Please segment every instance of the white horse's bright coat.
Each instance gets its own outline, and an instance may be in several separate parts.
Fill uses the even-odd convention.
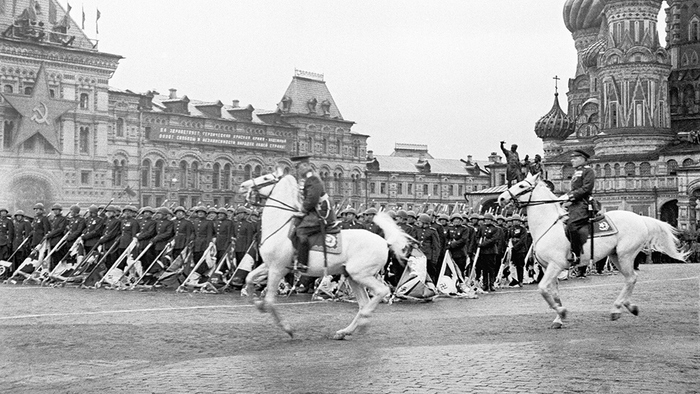
[[[570,243],[566,237],[563,219],[564,212],[560,203],[554,202],[557,198],[537,176],[528,175],[526,179],[518,183],[499,196],[499,202],[502,206],[515,199],[518,204],[526,206],[529,227],[533,240],[533,252],[538,262],[547,269],[539,285],[540,292],[551,308],[559,313],[552,326],[559,329],[568,311],[562,305],[558,293],[557,278],[562,270],[569,268]],[[685,260],[687,255],[678,251],[678,240],[675,235],[676,231],[671,225],[650,217],[641,216],[629,211],[616,210],[605,214],[614,223],[618,230],[618,234],[595,238],[593,261],[598,261],[608,256],[625,279],[625,285],[614,303],[610,318],[617,320],[621,314],[621,307],[625,306],[634,315],[638,315],[638,307],[631,303],[630,299],[637,277],[633,269],[635,256],[644,249],[656,250],[679,260]],[[590,261],[590,240],[583,245],[582,262]]]
[[[349,283],[358,300],[359,311],[349,326],[336,332],[334,338],[341,339],[367,324],[369,316],[383,298],[390,293],[390,289],[375,276],[387,261],[389,248],[399,256],[403,256],[403,250],[408,244],[409,239],[386,213],[378,213],[373,221],[385,232],[385,238],[365,230],[342,230],[342,255],[327,254],[328,267],[324,271],[324,258],[321,252],[310,252],[308,275],[319,277],[325,274],[347,274]],[[293,265],[294,249],[288,235],[293,217],[300,207],[299,188],[295,178],[290,175],[283,176],[279,171],[274,174],[269,174],[244,182],[241,186],[239,192],[247,193],[253,191],[266,198],[261,221],[261,245],[259,250],[264,263],[247,276],[246,283],[248,294],[253,297],[253,280],[267,271],[268,277],[267,286],[268,290],[263,300],[255,303],[261,311],[270,311],[278,325],[291,336],[293,331],[290,325],[280,317],[275,307],[275,301],[280,280],[290,271],[287,267]],[[372,297],[368,295],[367,290],[371,291]]]

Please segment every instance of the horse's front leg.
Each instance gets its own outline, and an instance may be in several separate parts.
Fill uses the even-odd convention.
[[[346,336],[351,335],[354,333],[358,325],[358,321],[360,320],[362,311],[369,302],[369,297],[364,287],[359,284],[354,280],[348,276],[347,280],[358,302],[358,312],[350,324],[350,325],[343,329],[339,330],[334,334],[333,339],[339,340],[343,340]]]
[[[549,305],[551,309],[554,309],[558,315],[549,328],[561,328],[564,319],[566,319],[567,309],[562,306],[556,290],[556,282],[558,276],[562,270],[557,264],[549,263],[543,277],[538,286],[540,293]]]
[[[287,271],[286,269],[280,270],[279,269],[271,268],[268,272],[267,290],[263,302],[263,307],[271,313],[276,324],[291,337],[293,337],[293,330],[290,324],[280,316],[276,308],[275,303],[280,281]]]

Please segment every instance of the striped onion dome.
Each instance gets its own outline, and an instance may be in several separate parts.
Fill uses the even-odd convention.
[[[575,122],[564,113],[560,106],[558,99],[558,93],[555,93],[554,104],[550,111],[536,122],[535,127],[535,132],[538,137],[542,139],[550,139],[563,140],[575,131]]]
[[[605,4],[605,0],[566,0],[563,11],[563,17],[565,25],[569,31],[573,32],[580,30],[600,27],[602,20],[602,12]]]

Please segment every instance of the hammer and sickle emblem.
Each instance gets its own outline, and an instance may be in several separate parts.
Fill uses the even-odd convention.
[[[38,103],[43,107],[43,114],[40,107],[38,106],[34,107],[32,111],[33,111],[33,116],[32,114],[31,120],[32,120],[39,124],[43,124],[50,125],[47,118],[48,116],[48,109],[46,105],[42,102]]]
[[[607,222],[601,222],[599,225],[599,230],[604,231],[610,230],[609,229],[610,227]]]

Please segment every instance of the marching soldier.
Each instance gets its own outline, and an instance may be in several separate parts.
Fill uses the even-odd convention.
[[[38,203],[33,207],[35,215],[34,219],[32,223],[32,234],[30,244],[31,249],[35,248],[38,245],[43,242],[47,235],[51,230],[51,225],[48,219],[45,215],[44,209],[44,205],[42,203]]]
[[[104,222],[107,217],[103,218],[100,214],[98,206],[92,204],[88,209],[89,215],[85,223],[85,227],[81,236],[85,249],[88,251],[98,244],[98,242],[104,231]]]
[[[383,233],[381,229],[373,220],[377,212],[376,208],[369,208],[364,212],[365,220],[365,229],[369,231],[378,235],[383,236]]]
[[[173,223],[175,236],[173,250],[173,261],[177,258],[188,245],[194,241],[194,226],[189,220],[185,218],[186,210],[183,206],[177,206],[174,211],[176,217]]]
[[[7,216],[9,212],[5,207],[0,208],[0,260],[7,260],[11,254],[11,250],[12,246],[15,236],[15,232],[14,225],[11,219]]]
[[[118,257],[124,254],[124,253],[139,232],[140,228],[138,221],[133,217],[137,214],[137,210],[134,206],[128,205],[123,208],[122,215],[120,233],[118,240],[117,252],[116,256]],[[127,260],[126,259],[119,264],[118,268],[123,269],[126,265]]]
[[[229,219],[225,208],[219,208],[217,215],[217,220],[215,223],[216,238],[217,258],[217,263],[224,257],[233,241],[234,226],[233,222]],[[221,267],[225,270],[229,267]]]
[[[85,228],[85,220],[80,214],[80,208],[77,204],[70,207],[70,215],[68,219],[67,228],[68,235],[66,239],[66,250],[69,250],[77,240],[79,238],[80,238]],[[72,261],[74,261],[74,257],[70,256],[68,258]],[[60,260],[64,256],[58,256]]]
[[[194,229],[194,235],[193,258],[195,264],[200,260],[209,246],[210,243],[214,240],[215,232],[213,223],[207,219],[207,209],[203,206],[198,206],[195,210],[196,217],[192,222]],[[204,267],[200,266],[200,274],[204,271]]]
[[[484,225],[480,230],[478,235],[480,251],[479,259],[477,262],[477,271],[483,272],[483,291],[495,291],[494,286],[498,269],[497,254],[498,256],[499,229],[493,223],[494,216],[489,213],[483,214],[484,220]],[[478,278],[479,272],[476,273]]]
[[[525,227],[521,223],[521,216],[515,213],[512,217],[512,226],[510,230],[510,238],[512,241],[512,261],[516,269],[517,279],[517,283],[515,283],[518,287],[522,287],[525,262],[525,258],[528,251],[528,245],[527,241],[528,233]]]
[[[406,216],[405,223],[412,228],[416,228],[417,227],[416,220],[417,217],[415,212],[412,210],[410,210],[406,212]]]
[[[233,225],[233,236],[235,240],[234,247],[234,254],[239,265],[255,238],[256,229],[254,225],[245,219],[245,216],[247,212],[247,208],[243,207],[238,207],[236,210],[236,215],[237,219]]]
[[[143,268],[146,269],[152,264],[154,259],[164,250],[168,242],[173,238],[175,234],[173,221],[169,220],[170,212],[169,208],[165,207],[159,207],[155,215],[155,236],[149,241],[152,244],[153,256],[148,265]],[[150,272],[153,273],[164,270],[166,267],[159,263],[160,267],[157,266]]]
[[[12,248],[15,252],[13,271],[24,261],[29,254],[29,241],[25,242],[27,238],[31,237],[32,231],[32,227],[30,222],[26,218],[23,210],[17,210],[14,215],[14,221],[13,225],[14,229],[14,235]]]
[[[436,231],[438,233],[438,237],[440,241],[440,255],[438,259],[440,263],[442,262],[447,249],[447,245],[449,232],[449,228],[448,223],[450,217],[445,214],[438,214],[436,221],[432,226]]]
[[[447,250],[449,250],[451,255],[461,272],[465,272],[467,256],[465,250],[470,237],[470,232],[468,228],[462,225],[462,216],[459,214],[454,214],[450,217],[451,221],[451,226],[449,226],[447,234],[446,245]]]
[[[56,247],[65,234],[68,222],[67,218],[62,215],[62,206],[57,203],[53,205],[51,209],[54,215],[53,219],[50,224],[51,228],[49,233],[46,236],[49,241],[49,245],[52,250]],[[67,251],[66,245],[65,244],[56,250],[51,257],[50,264],[50,270],[53,270],[59,261]]]
[[[341,213],[343,220],[339,227],[342,229],[364,229],[364,226],[356,220],[356,210],[353,208],[348,208]]]
[[[154,213],[153,207],[147,206],[142,209],[141,219],[139,222],[139,232],[135,235],[139,243],[139,254],[145,248],[156,234],[157,222],[151,217]],[[142,258],[144,268],[147,268],[152,263],[156,256],[156,255],[152,245],[144,254]]]
[[[440,251],[439,249],[440,243],[437,232],[431,226],[430,228],[431,218],[426,214],[421,214],[417,223],[414,234],[414,237],[418,243],[419,249],[425,254],[427,261],[427,272],[434,284],[437,282],[439,271],[438,260]]]

